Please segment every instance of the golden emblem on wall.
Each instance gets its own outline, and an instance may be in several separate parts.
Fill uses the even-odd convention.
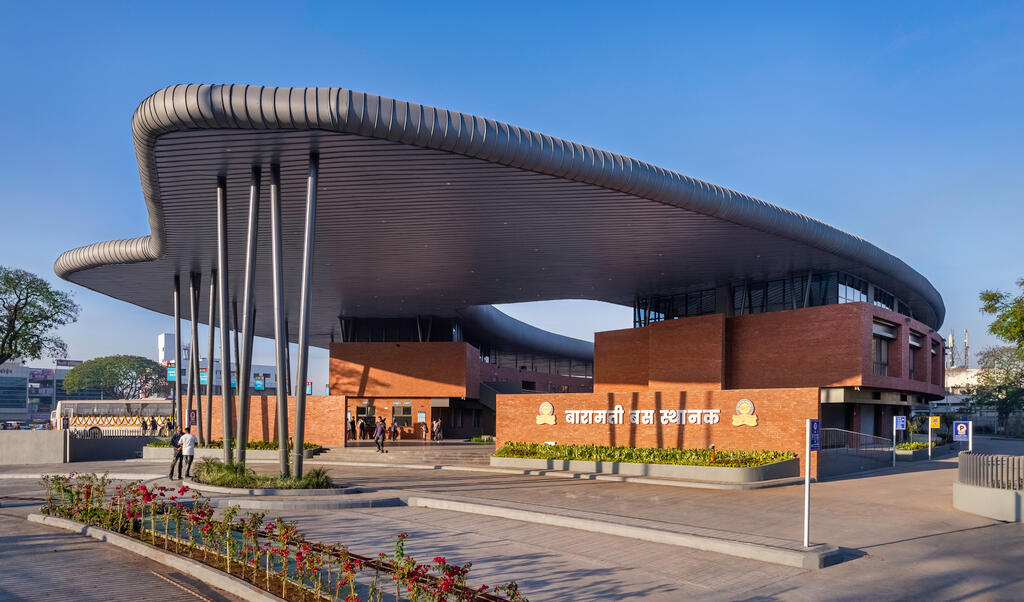
[[[553,405],[549,402],[543,402],[539,407],[539,415],[536,416],[536,423],[539,425],[545,424],[554,425],[556,422]]]
[[[757,426],[758,422],[757,416],[754,412],[754,404],[748,399],[744,398],[739,401],[736,406],[736,415],[733,416],[732,423],[735,426]]]

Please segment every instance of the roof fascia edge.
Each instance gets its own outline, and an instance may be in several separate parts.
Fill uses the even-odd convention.
[[[180,84],[161,89],[143,100],[133,115],[132,128],[143,193],[149,213],[151,236],[89,245],[61,254],[54,266],[55,272],[65,280],[74,272],[104,264],[149,261],[163,257],[165,246],[162,206],[156,177],[155,144],[159,136],[171,132],[204,129],[276,129],[319,130],[360,135],[449,152],[606,188],[725,220],[799,242],[859,263],[905,284],[923,298],[935,314],[937,328],[943,323],[945,308],[940,294],[928,280],[904,262],[863,239],[809,217],[744,194],[621,155],[588,147],[489,119],[340,88],[288,88],[227,84]]]

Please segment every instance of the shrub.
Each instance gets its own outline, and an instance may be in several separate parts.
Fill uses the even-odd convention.
[[[928,448],[928,443],[921,441],[916,441],[914,442],[906,442],[900,443],[896,445],[896,449],[900,450],[904,450],[911,451]],[[939,442],[932,442],[932,447],[936,446]]]
[[[471,438],[470,442],[477,443],[492,443],[496,440],[494,435],[479,435]]]
[[[753,467],[795,458],[794,452],[767,450],[748,451],[744,450],[717,450],[713,462],[711,449],[686,449],[618,447],[591,445],[553,445],[530,443],[510,442],[503,445],[494,455],[500,457],[616,462],[706,466],[741,467]]]
[[[225,463],[213,458],[200,458],[194,469],[194,478],[198,482],[221,487],[244,488],[277,489],[320,489],[333,487],[333,483],[323,468],[312,469],[305,474],[301,480],[293,477],[283,478],[278,476],[260,475],[244,465],[239,463]]]

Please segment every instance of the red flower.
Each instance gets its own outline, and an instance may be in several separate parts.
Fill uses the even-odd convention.
[[[446,562],[446,561],[445,557],[439,556],[433,559],[434,564],[435,563],[442,564]]]

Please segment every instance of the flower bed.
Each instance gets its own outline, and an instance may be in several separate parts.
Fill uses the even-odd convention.
[[[295,523],[278,518],[268,520],[265,513],[249,513],[240,517],[237,505],[225,509],[218,518],[204,496],[187,488],[149,487],[137,482],[116,486],[114,494],[109,496],[107,475],[44,476],[42,481],[46,491],[46,504],[39,509],[42,514],[73,520],[129,536],[215,567],[287,600],[300,601],[347,600],[381,600],[392,587],[397,600],[438,601],[524,601],[514,581],[494,588],[467,586],[466,579],[472,563],[458,566],[439,556],[429,563],[419,563],[405,554],[406,533],[398,535],[392,554],[381,553],[375,558],[357,555],[341,544],[328,545],[307,540]]]
[[[495,452],[494,457],[624,463],[660,464],[725,467],[753,467],[771,464],[796,458],[792,452],[765,450],[752,451],[740,450],[728,450],[686,449],[618,447],[591,445],[553,445],[530,443],[508,442]]]

